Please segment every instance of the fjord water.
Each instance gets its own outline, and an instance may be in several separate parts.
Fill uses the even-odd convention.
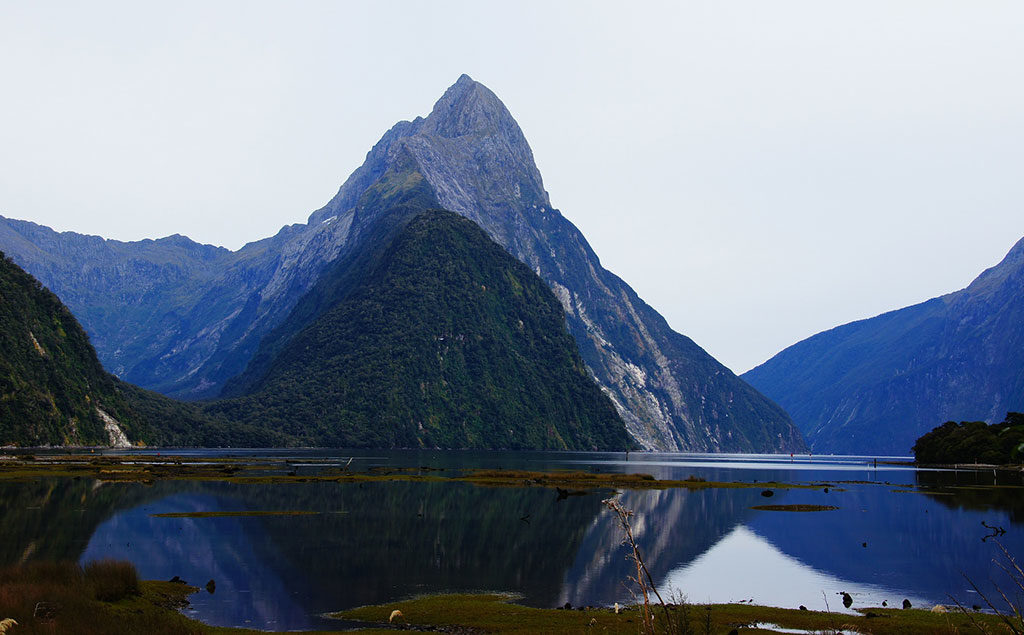
[[[632,572],[616,521],[601,503],[612,491],[562,498],[545,488],[485,488],[466,483],[387,481],[359,483],[309,482],[265,484],[161,480],[152,485],[44,478],[33,482],[0,482],[0,557],[3,565],[34,559],[127,559],[135,563],[144,579],[180,578],[200,587],[213,578],[216,591],[195,593],[189,613],[210,624],[289,630],[332,626],[321,613],[420,594],[453,591],[500,591],[516,593],[533,606],[600,605],[631,601],[624,583]],[[781,606],[843,610],[840,592],[850,592],[856,606],[898,605],[907,597],[917,607],[950,602],[950,594],[966,605],[983,604],[964,576],[995,595],[991,580],[999,584],[998,549],[981,522],[1007,530],[1000,540],[1012,554],[1024,554],[1022,475],[981,471],[919,471],[909,467],[879,464],[866,457],[588,453],[380,452],[332,453],[288,450],[251,452],[248,456],[282,459],[300,475],[322,469],[321,459],[353,460],[351,468],[428,466],[444,477],[472,468],[557,469],[648,473],[660,478],[809,484],[809,489],[773,489],[773,497],[762,497],[762,487],[624,491],[620,495],[652,574],[664,596],[683,593],[692,603],[742,601]],[[314,514],[195,517],[164,517],[157,514],[219,511],[300,511]],[[834,505],[837,510],[799,513],[751,509],[764,504]]]

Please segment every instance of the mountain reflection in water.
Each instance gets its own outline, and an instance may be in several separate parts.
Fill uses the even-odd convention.
[[[487,488],[452,482],[410,482],[241,484],[168,480],[150,485],[45,478],[27,483],[0,482],[0,559],[6,564],[32,559],[115,557],[134,561],[144,579],[166,579],[177,576],[199,587],[214,578],[217,592],[193,595],[193,615],[211,624],[286,630],[331,626],[320,613],[426,593],[450,591],[510,591],[532,606],[603,605],[632,601],[624,583],[633,573],[616,519],[600,503],[611,491],[559,499],[554,490],[535,488]],[[791,471],[784,460],[645,455],[626,463],[620,455],[582,454],[441,453],[431,463],[419,454],[405,460],[412,465],[443,464],[539,469],[569,468],[647,472],[662,478],[702,477],[728,481],[775,480],[831,484],[830,488],[775,490],[771,504],[837,505],[839,510],[801,513],[753,510],[765,501],[760,488],[626,491],[620,494],[622,504],[635,512],[631,522],[645,559],[666,601],[676,590],[696,603],[746,600],[775,605],[842,609],[839,591],[850,592],[857,606],[910,599],[917,607],[949,602],[949,592],[968,605],[976,603],[961,572],[980,585],[1001,573],[992,561],[998,554],[981,522],[1007,529],[1000,541],[1013,553],[1022,555],[1020,482],[990,488],[991,476],[873,469],[843,459],[835,465],[796,463]],[[317,511],[299,516],[159,517],[164,512],[253,511]]]

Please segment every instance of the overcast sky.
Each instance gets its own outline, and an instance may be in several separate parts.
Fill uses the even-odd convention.
[[[0,215],[124,241],[179,233],[233,249],[299,221],[329,200],[376,140],[396,121],[427,114],[435,100],[464,72],[491,88],[516,116],[532,147],[553,204],[582,230],[606,267],[622,277],[675,327],[739,373],[813,333],[962,288],[1024,235],[1024,2],[777,2],[350,2],[27,2],[0,0]]]

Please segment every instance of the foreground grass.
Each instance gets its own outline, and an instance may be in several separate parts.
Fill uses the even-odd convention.
[[[125,562],[103,561],[89,564],[84,568],[73,562],[44,562],[6,568],[0,572],[0,618],[12,618],[19,624],[8,632],[17,634],[28,633],[194,633],[203,628],[180,614],[176,609],[187,604],[186,597],[197,589],[183,584],[164,582],[139,582],[134,566]]]
[[[206,633],[254,633],[258,631],[212,627],[191,619],[178,612],[198,588],[180,582],[140,581],[131,563],[103,561],[82,567],[75,563],[37,563],[0,570],[0,619],[11,618],[19,622],[8,633],[62,633],[87,635],[112,633],[177,634]],[[394,628],[461,633],[619,633],[632,635],[640,631],[640,611],[635,607],[626,607],[620,612],[600,607],[583,610],[537,609],[514,604],[511,596],[491,594],[428,596],[340,612],[335,617],[368,623],[363,633],[393,632]],[[832,632],[840,628],[867,634],[931,634],[977,632],[973,619],[993,633],[1007,632],[996,616],[976,614],[969,616],[954,612],[942,614],[919,610],[870,609],[856,616],[735,604],[703,606],[688,605],[654,609],[658,632],[689,633],[728,633],[736,629],[746,633],[771,633],[775,628],[798,629],[810,632]],[[402,612],[390,625],[389,619],[395,610]],[[667,632],[669,622],[676,628]]]
[[[696,605],[670,606],[666,612],[660,606],[654,609],[657,632],[694,633],[731,633],[734,629],[743,633],[773,633],[775,628],[797,629],[811,633],[829,633],[839,629],[877,635],[897,634],[916,635],[978,632],[971,618],[994,633],[1009,632],[996,616],[977,614],[970,616],[955,612],[939,613],[924,610],[872,609],[853,615],[734,604],[703,606]],[[511,603],[511,597],[500,595],[442,595],[417,598],[401,602],[359,608],[338,613],[337,617],[386,624],[393,611],[402,611],[396,622],[418,628],[474,633],[618,633],[634,635],[641,631],[640,611],[635,607],[626,608],[617,614],[611,609],[566,610],[529,608]],[[666,630],[666,623],[672,623],[674,630]]]

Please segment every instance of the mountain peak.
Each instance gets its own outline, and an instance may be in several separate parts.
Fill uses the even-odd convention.
[[[1019,262],[1024,260],[1024,238],[1021,238],[1011,249],[1006,257],[1006,260],[1014,262]]]
[[[510,141],[522,138],[522,134],[512,116],[498,97],[484,85],[463,74],[442,96],[435,104],[431,113],[424,122],[424,129],[442,137],[453,138],[471,134],[501,133]]]
[[[1021,238],[1009,251],[1000,263],[986,270],[971,283],[966,290],[967,294],[971,296],[995,292],[1002,287],[1005,281],[1012,278],[1018,282],[1014,283],[1020,285],[1020,273],[1024,265],[1024,238]]]

